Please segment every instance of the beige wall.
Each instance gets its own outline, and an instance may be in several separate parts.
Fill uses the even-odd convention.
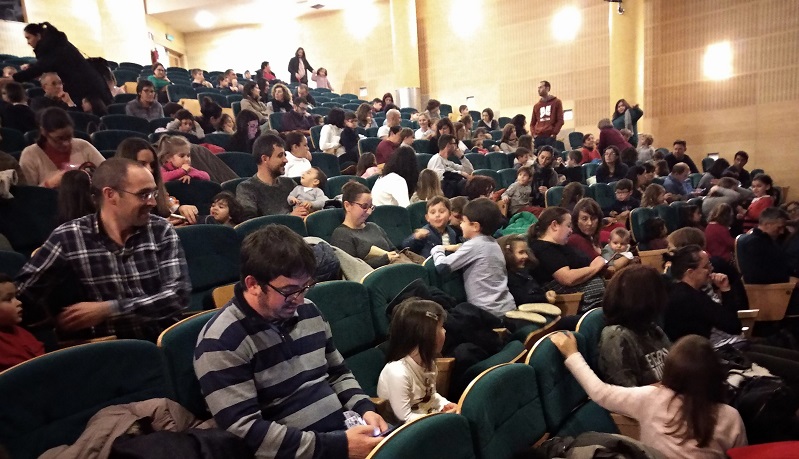
[[[186,44],[184,34],[173,29],[163,22],[152,16],[147,15],[146,18],[146,28],[153,36],[153,42],[158,45],[165,47],[185,56],[186,52]],[[175,39],[171,41],[166,39],[166,34],[172,35]],[[161,56],[161,61],[169,62],[166,56]],[[150,62],[149,54],[146,59],[142,64]]]
[[[657,146],[669,147],[674,138],[684,138],[688,143],[688,151],[696,162],[710,152],[717,152],[731,160],[735,152],[742,148],[750,154],[750,168],[762,168],[779,183],[790,185],[795,191],[799,186],[799,163],[795,159],[793,148],[799,141],[799,19],[796,0],[727,1],[697,0],[690,2],[675,2],[671,0],[652,0],[647,4],[645,60],[646,66],[644,130],[652,130]],[[723,81],[707,81],[702,75],[702,58],[708,45],[729,39],[733,50],[733,77]]]

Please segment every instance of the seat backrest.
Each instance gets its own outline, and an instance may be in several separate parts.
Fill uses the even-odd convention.
[[[465,156],[476,170],[485,169],[489,169],[490,167],[489,161],[486,156],[479,153],[467,153]]]
[[[495,171],[508,168],[513,166],[513,156],[509,155],[505,153],[497,152],[487,153],[486,157],[489,161],[489,168]]]
[[[239,184],[244,181],[250,177],[242,177],[240,178],[232,179],[224,182],[220,185],[221,191],[228,191],[236,195],[236,190]]]
[[[134,137],[140,138],[148,140],[147,134],[141,132],[128,130],[104,130],[95,132],[91,136],[92,144],[99,150],[116,150],[120,143],[127,138]]]
[[[257,171],[257,164],[256,160],[252,154],[240,152],[225,152],[215,155],[220,159],[240,177],[248,178],[254,175]]]
[[[657,210],[650,208],[645,208],[639,207],[631,211],[630,220],[631,232],[635,241],[641,243],[648,240],[648,235],[646,231],[646,221],[657,216]]]
[[[330,177],[327,181],[325,194],[328,198],[333,199],[342,193],[342,187],[350,181],[356,181],[365,185],[368,186],[366,180],[358,176],[350,175],[340,175],[338,176]]]
[[[554,186],[547,189],[545,196],[545,203],[546,207],[559,206],[562,200],[564,190],[564,186]]]
[[[430,285],[437,287],[455,299],[457,303],[466,301],[466,294],[464,285],[462,272],[460,270],[442,274],[437,271],[434,263],[432,257],[428,257],[423,264],[428,274]]]
[[[715,163],[715,159],[711,157],[707,157],[703,158],[701,162],[703,172],[707,172],[713,165]]]
[[[328,179],[336,176],[341,175],[340,165],[336,156],[331,154],[319,152],[312,152],[311,166],[317,167],[324,172]]]
[[[149,122],[143,118],[127,115],[115,115],[111,114],[101,117],[102,124],[106,129],[115,130],[125,130],[139,132],[145,134],[145,135],[151,133]]]
[[[154,132],[157,129],[162,128],[166,129],[166,127],[173,119],[169,117],[165,117],[161,118],[157,118],[149,121],[149,128],[150,132]]]
[[[230,142],[232,135],[225,133],[212,133],[206,134],[202,141],[204,143],[209,143],[220,147],[224,149],[227,149]],[[252,158],[252,154],[248,156]]]
[[[311,140],[311,151],[321,151],[319,146],[320,144],[320,138],[321,130],[323,126],[319,126],[317,125],[310,128]]]
[[[182,245],[188,268],[192,287],[191,310],[214,309],[211,290],[216,287],[238,281],[240,274],[239,264],[240,238],[234,229],[223,225],[192,225],[176,229]]]
[[[26,142],[23,133],[14,129],[4,127],[0,129],[0,151],[9,152],[22,151],[26,146]]]
[[[368,137],[359,140],[358,143],[359,154],[362,155],[368,152],[375,154],[377,147],[381,141],[381,139],[376,137]]]
[[[370,304],[369,293],[366,287],[358,282],[348,281],[331,281],[320,283],[311,288],[305,296],[315,303],[330,326],[334,342],[338,350],[345,358],[370,348],[375,344],[375,335]]]
[[[376,334],[380,340],[388,335],[390,321],[386,311],[387,305],[407,286],[416,279],[421,279],[427,284],[429,275],[423,266],[408,263],[383,266],[365,276],[362,283],[368,288],[372,310],[372,316]]]
[[[163,331],[159,337],[157,343],[162,350],[166,358],[167,369],[171,379],[176,397],[176,401],[200,418],[209,418],[210,414],[201,391],[200,386],[193,367],[194,352],[200,332],[206,324],[219,310],[201,312],[182,320]]]
[[[429,162],[433,155],[428,153],[420,153],[416,152],[417,165],[420,171],[423,169],[427,168],[427,166]]]
[[[591,185],[590,185],[593,195],[594,199],[599,205],[603,210],[613,205],[615,201],[615,193],[614,189],[611,185],[604,183],[596,183]]]
[[[576,131],[569,133],[568,139],[571,149],[576,150],[580,149],[583,143],[583,138],[584,134],[580,132]]]
[[[74,125],[74,129],[80,130],[86,132],[87,132],[90,124],[94,125],[94,129],[98,128],[100,124],[100,118],[94,114],[75,111],[68,111],[67,113],[72,120]]]
[[[588,178],[596,175],[596,169],[598,168],[599,164],[593,162],[589,162],[582,165],[583,175],[583,182],[586,182]]]
[[[500,188],[507,188],[516,181],[518,173],[517,169],[511,168],[504,168],[497,171],[500,177],[501,185],[500,183]]]
[[[177,103],[181,99],[195,99],[197,95],[196,90],[189,85],[174,84],[167,86],[167,94],[169,101]]]
[[[200,215],[208,215],[213,199],[221,190],[221,186],[217,183],[205,180],[193,180],[187,184],[180,181],[173,181],[165,183],[166,188],[170,195],[173,196],[183,204],[189,204],[197,207]]]
[[[654,208],[656,212],[658,217],[662,218],[665,222],[669,233],[675,231],[681,227],[680,217],[680,213],[679,208],[664,204],[660,204]]]
[[[51,448],[65,444],[73,444],[83,431],[88,421],[97,411],[108,406],[163,397],[174,398],[160,350],[152,343],[140,340],[114,340],[82,345],[53,352],[23,363],[0,374],[0,442],[14,458],[34,458]]]
[[[303,237],[308,236],[303,218],[292,215],[268,215],[251,219],[239,224],[234,228],[242,241],[249,234],[269,224],[277,224],[286,226],[294,232]]]
[[[203,92],[197,93],[196,97],[201,106],[205,97],[209,98],[215,102],[223,108],[228,108],[230,107],[229,103],[227,99],[224,95],[217,93],[208,91],[210,92]]]
[[[434,149],[431,141],[427,139],[415,139],[412,146],[417,153],[432,154],[434,153]]]
[[[476,169],[473,174],[477,176],[481,176],[490,177],[495,183],[494,187],[494,191],[500,189],[501,185],[501,179],[499,175],[496,170],[490,169]]]
[[[411,225],[412,231],[422,227],[427,224],[426,217],[426,211],[427,201],[420,201],[411,204],[406,208],[408,212],[409,216],[409,221]]]
[[[469,422],[478,458],[491,459],[511,459],[516,452],[530,447],[538,439],[544,436],[547,430],[543,410],[535,377],[535,370],[530,366],[519,363],[513,363],[496,366],[484,372],[474,380],[461,397],[459,405],[461,413]]]
[[[499,129],[490,131],[490,132],[492,139],[496,141],[500,141],[502,137],[502,130]]]
[[[379,226],[384,230],[395,247],[402,247],[403,240],[409,236],[413,231],[410,222],[410,218],[407,210],[405,207],[389,205],[382,205],[376,207],[367,220],[373,222]]]
[[[403,425],[392,433],[368,455],[366,459],[385,459],[434,457],[438,459],[476,459],[472,443],[471,434],[468,422],[465,417],[452,413],[436,413],[419,418]]]
[[[0,251],[0,273],[7,275],[12,278],[16,277],[16,276],[19,271],[26,263],[26,257],[21,254],[21,253],[9,251]]]
[[[25,254],[29,254],[35,249],[43,244],[52,231],[56,228],[57,202],[57,194],[55,190],[37,186],[12,186],[10,190],[15,199],[0,199],[0,233],[6,237],[15,251]]]
[[[344,214],[343,209],[324,209],[312,213],[306,218],[305,222],[308,236],[319,237],[329,243],[334,230],[344,222]]]
[[[605,320],[602,308],[596,308],[589,311],[582,316],[577,324],[576,331],[586,338],[586,360],[596,372],[598,368],[599,346],[602,331],[605,326]]]

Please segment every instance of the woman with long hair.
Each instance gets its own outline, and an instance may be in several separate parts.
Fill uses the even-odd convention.
[[[578,182],[571,182],[564,187],[561,201],[559,206],[564,208],[571,212],[573,211],[577,203],[584,198],[585,190],[582,184]]]
[[[410,197],[416,189],[419,176],[418,165],[415,152],[412,147],[401,145],[384,165],[381,175],[372,188],[372,196],[374,205],[395,205],[406,207],[410,204]]]
[[[240,102],[241,111],[247,110],[256,113],[260,125],[266,122],[269,113],[266,104],[261,101],[261,91],[255,82],[248,82],[243,86],[242,99]]]
[[[91,188],[91,178],[88,172],[81,170],[72,170],[66,172],[62,178],[60,187],[58,189],[58,215],[57,220],[59,224],[94,213],[96,210]]]
[[[308,84],[308,75],[312,73],[314,69],[308,62],[303,48],[299,47],[295,52],[294,57],[290,59],[288,66],[288,71],[290,75],[290,83],[298,83]]]
[[[510,153],[515,152],[519,145],[518,142],[517,131],[514,125],[510,124],[506,124],[502,131],[502,136],[500,142],[500,149],[505,153]]]
[[[613,126],[618,130],[627,129],[631,131],[632,135],[629,140],[630,144],[634,147],[638,145],[638,136],[637,121],[643,116],[643,112],[637,104],[632,106],[624,99],[619,99],[616,104],[612,119]]]
[[[201,103],[201,116],[197,120],[205,133],[208,134],[222,130],[221,122],[223,114],[222,107],[218,104],[208,97],[204,97]]]
[[[774,194],[773,182],[770,176],[765,174],[759,174],[752,179],[751,189],[755,197],[746,209],[740,206],[737,209],[737,219],[742,221],[743,230],[748,231],[757,225],[760,214],[765,209],[776,205]]]
[[[572,213],[571,211],[573,232],[569,238],[567,244],[590,258],[601,255],[600,234],[604,216],[602,210],[597,202],[590,198],[582,198],[574,207]]]
[[[271,100],[266,105],[268,114],[277,113],[287,113],[293,110],[291,93],[287,86],[281,83],[278,83],[272,86],[271,95]]]
[[[231,137],[227,147],[228,151],[252,153],[252,148],[255,141],[258,137],[260,133],[259,126],[259,118],[257,113],[249,110],[241,110],[236,117],[236,130]]]
[[[596,179],[597,183],[609,183],[623,179],[627,175],[628,167],[620,159],[620,153],[617,147],[610,145],[603,152],[603,161],[597,169],[596,172]]]
[[[355,113],[357,121],[357,127],[364,128],[362,129],[377,128],[378,127],[372,116],[372,108],[370,104],[366,103],[361,103]]]

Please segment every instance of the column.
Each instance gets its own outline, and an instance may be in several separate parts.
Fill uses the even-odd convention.
[[[614,107],[617,100],[624,98],[631,104],[639,104],[645,109],[643,98],[644,94],[644,0],[627,0],[622,3],[609,2],[609,26],[610,98],[609,106]],[[619,5],[624,9],[624,14],[618,14]]]
[[[416,0],[390,0],[390,18],[394,75],[395,103],[401,107],[411,107],[420,108],[420,79],[418,45],[416,9]]]

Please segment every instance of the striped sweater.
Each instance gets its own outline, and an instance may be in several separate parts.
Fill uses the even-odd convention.
[[[245,302],[239,283],[235,296],[204,328],[200,334],[194,356],[194,367],[207,403],[218,425],[243,439],[256,453],[256,458],[347,458],[347,448],[343,410],[353,410],[361,414],[375,409],[345,364],[343,358],[334,345],[330,328],[315,305],[309,301],[299,307],[294,317],[288,321],[271,322],[264,319]]]

